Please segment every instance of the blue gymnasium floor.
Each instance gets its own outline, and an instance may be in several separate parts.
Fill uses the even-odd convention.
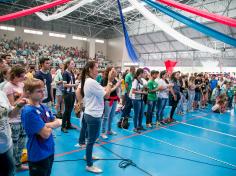
[[[95,161],[94,165],[101,167],[104,172],[99,175],[106,176],[145,176],[145,175],[160,176],[236,176],[236,114],[233,110],[222,115],[211,113],[210,110],[201,110],[182,116],[175,116],[179,123],[172,124],[162,128],[154,128],[139,135],[132,133],[133,124],[130,125],[129,131],[118,129],[114,123],[114,131],[118,132],[118,135],[110,137],[107,141],[115,144],[100,142],[94,149],[94,154],[102,159],[120,158],[106,149],[111,150],[120,156],[131,160],[139,167],[150,174],[145,173],[136,167],[130,166],[125,169],[119,168],[120,161],[109,161],[107,160]],[[56,148],[55,160],[72,160],[84,157],[85,150],[74,147],[77,141],[79,134],[79,130],[74,130],[66,134],[61,133],[60,129],[57,129],[55,133],[57,137],[55,138]],[[55,162],[52,171],[52,176],[77,176],[79,175],[86,176],[95,175],[85,171],[86,161],[80,161]],[[72,120],[73,124],[79,126],[79,120],[73,116]],[[16,176],[26,176],[29,172],[21,172]],[[135,149],[117,145],[118,144],[124,145],[137,148]],[[118,114],[115,120],[115,123],[119,118]]]

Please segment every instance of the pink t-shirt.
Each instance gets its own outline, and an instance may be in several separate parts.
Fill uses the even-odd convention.
[[[18,97],[19,99],[23,93],[23,89],[24,85],[23,83],[18,83],[18,85],[12,84],[11,82],[7,82],[9,83],[6,83],[3,89],[3,93],[4,91],[7,96],[12,94],[14,97],[14,101],[17,101]],[[19,114],[16,118],[12,118],[8,121],[11,123],[17,123],[21,122],[20,116]]]

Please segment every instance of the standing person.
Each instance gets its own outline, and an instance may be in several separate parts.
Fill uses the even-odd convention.
[[[155,80],[157,77],[157,72],[153,70],[151,72],[151,77],[147,84],[148,91],[147,100],[148,107],[146,121],[146,126],[147,128],[151,128],[152,126],[152,120],[154,107],[156,106],[157,99],[157,95],[158,85]]]
[[[41,68],[40,70],[36,72],[35,77],[35,78],[39,79],[44,82],[45,88],[44,97],[42,101],[42,103],[48,104],[52,101],[53,101],[54,97],[53,99],[53,90],[51,85],[52,83],[52,76],[50,72],[50,65],[51,63],[49,58],[44,57],[40,59],[39,62]]]
[[[134,132],[140,133],[141,130],[145,130],[142,125],[142,122],[144,114],[144,106],[143,95],[148,93],[144,91],[144,90],[142,78],[144,77],[144,70],[140,68],[137,70],[135,74],[130,93],[130,96],[133,102],[134,114],[134,119],[133,117],[134,125]]]
[[[14,176],[15,174],[15,164],[13,154],[13,145],[11,135],[11,130],[9,122],[9,118],[15,118],[19,113],[22,107],[26,104],[26,100],[23,98],[18,101],[17,105],[13,108],[12,107],[6,95],[3,91],[0,91],[0,137],[1,135],[0,142],[0,161],[1,165],[0,170],[0,175],[3,176]]]
[[[171,79],[171,83],[173,84],[173,88],[170,89],[171,94],[170,95],[170,106],[172,106],[172,108],[170,114],[170,118],[168,120],[169,124],[170,123],[175,121],[173,117],[174,115],[174,113],[180,99],[180,85],[179,80],[180,76],[178,72],[174,72],[173,74],[172,72]]]
[[[56,83],[55,83],[56,69],[54,68],[52,68],[50,72],[52,77],[52,85],[51,83],[53,97],[52,101],[53,105],[55,104],[56,92]]]
[[[165,121],[163,120],[164,110],[167,104],[169,96],[169,90],[172,86],[167,80],[167,76],[168,76],[166,71],[162,71],[160,74],[160,79],[158,81],[158,98],[157,103],[156,122],[156,126],[163,125],[165,124]]]
[[[86,128],[87,134],[86,157],[87,167],[86,165],[86,170],[90,172],[97,173],[101,173],[102,171],[100,168],[93,166],[92,157],[93,146],[96,140],[99,136],[99,133],[101,124],[101,120],[104,110],[104,97],[109,97],[110,95],[113,84],[112,81],[113,80],[115,76],[114,71],[115,73],[114,69],[111,70],[108,75],[108,83],[105,89],[95,80],[98,73],[98,63],[94,61],[89,61],[85,66],[83,69],[81,76],[81,95],[83,98],[84,105],[85,109],[84,113],[84,117]]]
[[[189,79],[188,88],[188,101],[187,110],[188,112],[192,112],[193,110],[193,105],[195,94],[195,87],[196,89],[195,82],[195,77],[193,76],[192,75]]]
[[[75,65],[74,61],[73,60],[69,60],[65,63],[64,68],[63,78],[64,88],[64,95],[65,110],[63,116],[61,132],[68,133],[67,129],[75,129],[75,128],[71,123],[71,114],[74,107],[75,99],[75,90],[77,86],[75,83],[75,78],[74,74],[72,70],[74,69]]]
[[[113,85],[112,88],[110,95],[108,98],[105,98],[105,105],[104,114],[102,122],[102,132],[101,136],[103,139],[107,139],[108,138],[107,135],[116,135],[117,133],[111,129],[112,125],[112,122],[115,115],[115,113],[119,99],[118,93],[121,82],[121,81],[118,82],[115,78],[117,75],[117,73],[113,67],[107,67],[106,71],[105,69],[105,74],[104,78],[101,83],[101,86],[106,87],[108,83],[108,77],[109,73],[113,68],[115,76],[113,80],[111,80]]]
[[[202,94],[201,89],[202,83],[201,74],[198,74],[195,80],[195,87],[196,85],[195,91],[194,106],[194,108],[195,110],[199,108],[200,106],[200,102]]]
[[[228,101],[227,109],[230,110],[232,109],[232,105],[234,96],[234,93],[232,89],[232,83],[230,82],[228,82],[226,86],[226,93]]]
[[[131,66],[133,67],[130,67],[130,71],[125,77],[125,105],[123,109],[121,117],[130,117],[130,114],[132,106],[132,101],[129,96],[132,85],[133,77],[135,73],[135,67]]]
[[[64,72],[64,68],[63,64],[60,64],[60,69],[57,70],[56,75],[54,79],[56,86],[56,107],[57,117],[61,119],[62,119],[62,115],[64,111],[64,101],[62,96],[63,94],[63,78],[62,76]]]
[[[217,87],[218,83],[218,79],[217,81],[216,76],[217,75],[213,74],[211,79],[209,83],[210,85],[209,97],[211,97],[213,90]],[[211,102],[210,101],[210,103],[211,103]]]
[[[12,68],[10,72],[9,82],[6,83],[3,89],[3,90],[7,96],[10,103],[14,108],[24,95],[23,94],[23,86],[24,86],[23,82],[25,78],[25,69],[21,66],[17,65],[13,67]],[[21,158],[22,152],[25,146],[26,135],[21,122],[20,115],[13,117],[9,120],[11,128],[12,133],[13,145],[13,150],[16,167],[17,171],[26,170],[28,169],[28,166],[22,165],[21,160]]]
[[[52,129],[57,128],[61,125],[61,121],[56,119],[52,114],[50,110],[45,105],[41,103],[44,97],[44,85],[42,81],[37,79],[29,79],[25,81],[24,91],[29,101],[28,105],[26,105],[22,110],[21,119],[28,138],[27,144],[29,171],[30,176],[50,176],[53,163],[54,159],[54,142],[52,134]]]

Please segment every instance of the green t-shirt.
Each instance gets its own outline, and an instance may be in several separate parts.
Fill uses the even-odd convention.
[[[227,91],[226,89],[226,93],[228,97],[233,97],[234,95],[234,91],[232,89],[228,89]]]
[[[98,74],[100,75],[97,75],[96,80],[100,85],[102,80],[102,75]]]
[[[147,84],[147,87],[149,91],[152,90],[156,89],[158,86],[158,84],[154,81],[156,80],[149,80]],[[156,101],[157,100],[157,96],[156,92],[149,92],[148,95],[148,100],[151,101]]]
[[[125,77],[125,83],[128,84],[128,89],[126,89],[125,93],[126,91],[126,93],[130,91],[132,87],[133,75],[130,73],[128,73]]]

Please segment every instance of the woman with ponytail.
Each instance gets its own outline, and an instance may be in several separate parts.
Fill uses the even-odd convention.
[[[68,133],[67,129],[74,129],[76,128],[72,126],[71,121],[71,114],[74,107],[75,97],[75,90],[77,86],[77,84],[75,84],[75,77],[73,71],[75,64],[73,60],[69,60],[65,63],[64,67],[63,80],[64,88],[64,92],[63,97],[64,95],[65,110],[63,116],[62,122],[62,126],[61,131],[65,133]]]
[[[98,72],[98,63],[94,61],[89,61],[85,66],[82,71],[81,78],[81,96],[83,97],[84,107],[85,107],[84,114],[84,123],[86,123],[81,126],[85,125],[87,129],[86,128],[87,134],[86,155],[86,159],[87,163],[86,170],[93,173],[101,173],[102,171],[100,168],[93,166],[92,155],[93,147],[96,140],[99,136],[99,134],[101,123],[101,119],[103,115],[104,109],[104,98],[108,98],[109,97],[112,90],[113,84],[112,82],[116,76],[114,68],[113,70],[112,68],[108,75],[108,82],[106,87],[102,87],[96,80],[96,79]]]

